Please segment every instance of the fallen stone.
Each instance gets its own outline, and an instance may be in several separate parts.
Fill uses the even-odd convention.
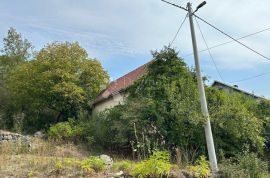
[[[113,160],[110,156],[103,154],[98,157],[106,162],[104,163],[109,167],[111,167],[113,163]]]
[[[44,135],[45,134],[41,131],[36,131],[38,132],[35,132],[33,136],[38,138],[42,138]]]

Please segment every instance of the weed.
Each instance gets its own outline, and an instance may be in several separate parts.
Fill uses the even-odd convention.
[[[187,167],[188,171],[192,173],[195,176],[193,177],[200,178],[207,178],[210,172],[209,163],[206,159],[206,157],[204,156],[200,156],[199,160],[197,160],[195,164],[197,165],[193,166],[189,166]]]
[[[160,178],[165,176],[169,176],[171,167],[172,167],[170,163],[170,155],[168,152],[162,151],[156,151],[150,157],[150,158],[135,165],[135,169],[132,171],[132,175],[139,178],[144,178],[148,177],[153,178]]]
[[[245,153],[242,155],[238,155],[235,159],[231,159],[225,160],[220,164],[220,170],[224,177],[229,178],[233,177],[238,178],[243,178],[247,177],[254,178],[265,178],[270,177],[270,176],[267,170],[268,170],[267,162],[263,161],[257,157],[257,155],[253,153]]]
[[[122,171],[126,174],[130,174],[132,171],[132,169],[134,165],[134,163],[128,160],[124,160],[117,162],[113,163],[112,168],[112,170],[117,171]]]
[[[81,163],[82,167],[89,167],[97,172],[104,171],[106,169],[106,165],[105,161],[97,157],[93,156],[89,157],[89,158],[82,161]]]

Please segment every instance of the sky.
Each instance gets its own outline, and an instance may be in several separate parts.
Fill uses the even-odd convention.
[[[9,28],[13,27],[32,43],[37,51],[50,42],[78,41],[82,47],[86,49],[90,58],[98,59],[113,81],[121,76],[151,60],[151,51],[160,50],[171,42],[187,12],[157,0],[55,0],[0,0],[0,40],[5,37]],[[214,64],[207,51],[199,53],[202,72],[210,80],[206,83],[210,85],[214,80],[222,81],[231,85],[238,85],[241,89],[270,98],[270,61],[234,42],[210,50],[214,60]],[[199,10],[196,14],[235,38],[244,36],[270,27],[270,0],[264,0],[257,1],[251,0],[229,0],[223,1],[207,0],[207,4]],[[177,50],[189,67],[194,67],[194,61],[192,53],[192,47],[189,24],[187,19],[172,46]],[[270,58],[270,30],[241,40],[241,42]],[[203,34],[209,47],[231,40],[199,20],[198,21]],[[199,50],[204,50],[206,47],[195,20],[195,28]],[[186,7],[188,0],[167,0]],[[203,1],[191,0],[193,10]],[[264,73],[269,74],[247,80],[236,82],[240,80],[259,75]],[[216,72],[215,63],[221,76]]]

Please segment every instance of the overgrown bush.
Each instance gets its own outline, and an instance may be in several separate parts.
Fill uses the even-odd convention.
[[[108,75],[98,60],[89,58],[87,52],[76,42],[56,42],[49,44],[35,54],[33,60],[25,60],[15,67],[8,73],[4,83],[10,96],[10,103],[12,107],[9,108],[10,113],[8,118],[9,122],[8,125],[13,126],[17,124],[19,129],[23,123],[23,120],[27,120],[23,131],[34,130],[41,128],[43,124],[52,124],[58,122],[63,122],[68,120],[68,118],[73,118],[77,119],[81,110],[88,111],[89,109],[88,102],[95,99],[108,83]],[[17,114],[24,115],[17,121],[17,117],[12,117]],[[14,45],[11,38],[11,45]],[[13,61],[13,57],[8,60]],[[53,113],[52,115],[46,113]],[[19,121],[19,123],[13,123]]]
[[[223,150],[225,157],[231,157],[236,155],[248,146],[248,149],[253,150],[257,152],[262,152],[265,144],[265,137],[262,136],[263,130],[263,119],[259,118],[257,114],[253,111],[257,106],[257,102],[253,99],[238,93],[227,93],[214,88],[207,88],[209,110],[211,117],[213,134],[215,137],[215,142],[217,150]]]
[[[48,134],[51,139],[64,140],[71,140],[73,137],[74,136],[73,129],[69,122],[60,122],[62,123],[58,123],[49,128]]]
[[[257,155],[253,153],[248,154],[240,155],[237,158],[239,162],[239,167],[244,170],[246,174],[250,176],[252,178],[257,178],[268,177],[269,175],[267,177],[268,171],[268,166],[267,162],[263,161],[257,157]]]
[[[156,151],[150,157],[150,158],[144,161],[140,162],[136,164],[134,169],[132,173],[133,176],[140,178],[161,178],[170,174],[170,170],[172,166],[170,163],[170,156],[168,152],[162,151]]]
[[[219,174],[223,176],[221,177],[228,178],[244,178],[248,177],[248,176],[244,170],[240,168],[238,164],[234,161],[231,160],[233,159],[225,159],[227,160],[223,160],[219,165]]]
[[[152,62],[148,64],[147,73],[125,91],[130,94],[123,105],[115,107],[100,114],[98,117],[91,120],[93,124],[92,131],[96,143],[112,150],[132,150],[133,156],[139,160],[149,157],[154,149],[169,149],[172,145],[178,147],[181,153],[186,153],[181,158],[188,163],[192,162],[199,155],[206,155],[207,153],[205,144],[204,127],[205,120],[201,113],[197,89],[196,76],[193,70],[188,68],[184,62],[173,49],[166,48],[159,52],[152,53],[154,58]],[[211,122],[216,148],[224,152],[225,157],[235,156],[247,146],[252,150],[258,152],[262,152],[265,144],[265,138],[262,134],[264,121],[263,119],[267,114],[259,114],[256,110],[258,103],[253,99],[241,94],[228,93],[208,86],[206,90],[209,107],[209,111],[211,118]],[[268,108],[268,105],[266,105],[260,108]]]
[[[70,158],[66,158],[62,160],[56,160],[54,164],[54,172],[57,174],[64,174],[69,171],[75,170],[78,172],[75,174],[79,174],[80,172],[88,175],[91,175],[96,172],[96,173],[105,171],[106,170],[106,166],[105,161],[95,156],[90,156],[89,158],[82,160],[74,159]]]
[[[112,170],[119,171],[123,171],[124,173],[129,175],[132,171],[133,167],[133,166],[136,164],[131,161],[127,160],[123,160],[121,161],[120,161],[113,163],[112,168]]]
[[[244,178],[248,177],[253,178],[268,178],[270,175],[268,172],[268,166],[267,162],[261,160],[256,154],[252,153],[245,153],[241,155],[238,155],[234,158],[232,158],[228,160],[224,160],[220,165],[220,172],[227,178]]]
[[[193,177],[200,178],[206,178],[208,177],[210,173],[209,162],[207,161],[205,156],[200,156],[199,160],[196,161],[195,166],[189,166],[187,167],[188,171],[189,171],[195,176]]]
[[[89,158],[82,161],[81,163],[82,167],[86,167],[90,166],[91,168],[97,172],[104,171],[106,169],[106,165],[105,161],[97,157],[93,156],[89,157]]]
[[[69,119],[69,121],[65,122],[61,122],[54,125],[49,128],[48,133],[49,138],[54,140],[63,141],[74,141],[72,142],[80,141],[84,141],[89,140],[89,142],[91,137],[87,132],[85,124],[82,124],[82,122],[78,121],[75,122],[73,119]]]

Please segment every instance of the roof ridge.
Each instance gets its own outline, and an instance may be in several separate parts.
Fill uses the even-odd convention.
[[[147,67],[152,61],[152,60],[138,67],[122,76],[115,80],[111,81],[107,87],[102,91],[94,101],[93,104],[96,104],[110,97],[114,93],[120,92],[124,89],[131,85],[143,75],[146,71]]]
[[[258,98],[267,99],[265,97],[259,96],[251,92],[247,91],[244,90],[239,88],[232,85],[227,84],[216,80],[214,80],[214,81],[211,86],[212,86],[216,83],[219,83],[226,86],[239,91],[255,97]]]

